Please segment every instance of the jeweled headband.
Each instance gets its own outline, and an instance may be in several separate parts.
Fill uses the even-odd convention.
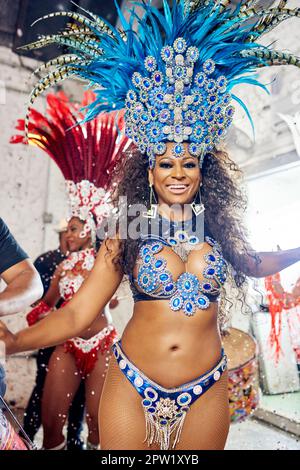
[[[233,102],[241,104],[251,121],[246,105],[231,91],[235,85],[243,83],[251,84],[265,88],[255,77],[254,73],[261,67],[286,64],[300,66],[300,60],[292,54],[274,50],[257,42],[262,36],[283,21],[294,16],[300,16],[300,8],[286,9],[287,0],[281,0],[277,6],[268,10],[254,9],[256,0],[240,1],[238,5],[232,5],[230,0],[196,0],[192,1],[184,0],[173,1],[171,6],[164,0],[162,13],[149,2],[138,4],[144,15],[140,18],[134,9],[129,10],[129,20],[125,18],[116,4],[123,31],[118,30],[107,22],[85,9],[86,16],[72,12],[58,12],[42,17],[64,16],[73,21],[63,32],[46,36],[23,48],[28,50],[54,43],[70,47],[75,53],[60,56],[39,67],[38,71],[53,69],[43,77],[32,91],[29,108],[37,96],[50,86],[70,76],[81,79],[86,79],[95,90],[96,100],[87,107],[85,121],[93,119],[101,112],[125,108],[126,133],[135,143],[141,152],[148,156],[150,167],[154,165],[156,155],[164,154],[167,142],[174,142],[172,152],[174,156],[181,156],[184,151],[183,143],[188,142],[190,154],[200,157],[201,163],[206,152],[214,149],[225,135],[232,121],[234,111]],[[134,22],[138,22],[138,31],[134,29]],[[27,112],[26,130],[29,116]]]
[[[201,70],[195,74],[194,69],[200,54],[198,49],[193,46],[188,47],[185,38],[177,38],[172,46],[164,46],[161,51],[163,66],[159,68],[155,57],[149,56],[144,60],[145,70],[143,77],[138,71],[134,73],[131,81],[133,87],[127,92],[126,107],[126,133],[135,143],[143,154],[148,153],[150,168],[154,165],[156,155],[163,155],[166,151],[166,141],[174,142],[172,153],[175,157],[184,155],[184,142],[189,142],[189,153],[194,156],[202,157],[207,150],[212,150],[226,133],[226,130],[232,122],[234,108],[230,105],[231,97],[227,90],[227,81],[225,76],[216,73],[216,67],[213,59],[207,59],[203,64]]]

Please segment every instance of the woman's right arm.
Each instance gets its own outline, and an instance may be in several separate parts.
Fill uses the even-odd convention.
[[[113,263],[113,259],[118,252],[119,241],[115,240],[108,240],[107,245],[103,242],[98,254],[94,267],[89,276],[84,282],[81,287],[71,300],[65,307],[53,312],[34,326],[25,329],[15,334],[10,333],[3,324],[0,327],[0,340],[4,341],[6,345],[6,350],[8,354],[57,345],[68,339],[78,335],[87,328],[88,328],[112,297],[122,280],[123,274],[120,268]]]

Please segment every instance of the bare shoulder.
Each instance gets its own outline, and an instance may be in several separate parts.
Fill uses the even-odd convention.
[[[97,256],[97,261],[101,259],[101,260],[105,260],[108,263],[119,264],[118,261],[120,257],[122,254],[122,241],[118,238],[108,238],[103,241]]]

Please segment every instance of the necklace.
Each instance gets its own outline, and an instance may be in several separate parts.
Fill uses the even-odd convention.
[[[182,243],[180,244],[171,246],[172,250],[179,256],[184,263],[186,263],[188,259],[188,257],[191,251],[193,251],[193,250],[188,243]]]
[[[141,226],[141,239],[144,240],[150,239],[154,240],[158,240],[170,246],[175,253],[181,258],[183,262],[187,261],[190,252],[195,249],[195,246],[204,241],[204,220],[203,216],[197,216],[193,214],[192,218],[188,220],[176,221],[172,221],[159,215],[152,219],[147,219],[147,223]]]

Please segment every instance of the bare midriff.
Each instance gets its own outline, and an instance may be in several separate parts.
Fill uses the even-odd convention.
[[[150,379],[167,388],[179,386],[198,377],[214,367],[220,358],[221,348],[221,340],[217,324],[218,302],[211,303],[207,310],[197,310],[193,316],[187,316],[181,311],[174,311],[170,309],[168,300],[152,300],[150,301],[141,301],[135,304],[133,315],[123,332],[122,341],[122,348],[132,363]]]
[[[97,334],[109,324],[107,324],[107,320],[104,315],[105,314],[99,314],[88,329],[87,329],[82,333],[79,336],[84,339],[89,339]]]

